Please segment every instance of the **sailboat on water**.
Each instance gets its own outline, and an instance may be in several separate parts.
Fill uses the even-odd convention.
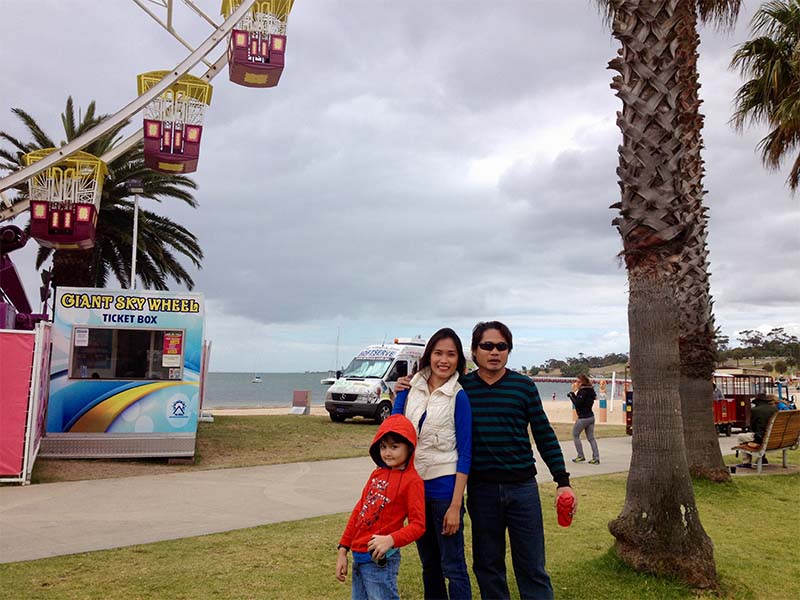
[[[338,372],[335,370],[329,370],[328,375],[320,380],[321,385],[332,385],[337,379]],[[339,359],[339,352],[340,332],[340,328],[337,327],[336,354],[334,366],[338,369]]]
[[[254,374],[253,379],[252,377],[251,383],[262,383],[262,379],[260,375]]]

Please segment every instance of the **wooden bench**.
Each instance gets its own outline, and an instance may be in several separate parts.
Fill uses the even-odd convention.
[[[789,411],[778,411],[770,418],[760,447],[753,443],[740,444],[731,448],[738,452],[742,452],[751,456],[751,460],[755,461],[758,473],[762,472],[762,461],[766,452],[775,451],[782,451],[783,467],[787,468],[787,450],[796,449],[800,446],[800,410],[791,410]]]

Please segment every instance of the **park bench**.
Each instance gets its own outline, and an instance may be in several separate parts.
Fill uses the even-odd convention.
[[[778,411],[771,417],[766,429],[761,445],[750,442],[732,447],[737,453],[742,452],[751,456],[751,461],[755,462],[759,474],[762,470],[762,461],[766,453],[772,451],[782,451],[783,467],[787,468],[787,450],[792,449],[797,449],[800,444],[800,410],[792,410],[788,411]]]

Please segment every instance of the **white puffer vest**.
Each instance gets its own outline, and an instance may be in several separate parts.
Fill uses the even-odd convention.
[[[405,416],[411,421],[418,433],[417,445],[414,456],[416,470],[424,481],[447,475],[455,474],[458,459],[454,418],[456,395],[462,388],[458,381],[458,373],[454,374],[444,385],[429,393],[427,381],[431,371],[428,367],[413,376],[405,405]],[[419,429],[419,420],[427,410],[421,433]]]

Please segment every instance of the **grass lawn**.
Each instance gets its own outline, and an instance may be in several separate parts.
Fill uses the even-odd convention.
[[[674,598],[791,599],[800,598],[800,562],[796,559],[800,533],[797,516],[800,475],[783,475],[736,477],[731,484],[695,483],[695,490],[703,525],[713,540],[721,584],[719,595],[695,594],[677,582],[635,573],[615,558],[606,524],[620,511],[625,493],[625,474],[583,478],[575,482],[581,509],[570,529],[558,528],[552,503],[554,492],[551,485],[542,486],[549,569],[558,599],[670,599]],[[349,583],[341,584],[334,579],[335,547],[348,515],[341,514],[167,542],[4,565],[0,565],[0,599],[77,598],[174,599],[229,598],[299,599],[349,598]],[[422,598],[421,573],[414,545],[404,548],[400,580],[401,597],[413,599]],[[792,452],[792,465],[800,460],[800,452]]]
[[[199,423],[195,464],[169,464],[163,459],[117,460],[81,460],[37,459],[32,475],[32,483],[42,483],[156,474],[170,472],[252,466],[364,456],[378,426],[363,419],[345,423],[332,423],[327,416],[218,416],[213,423]],[[625,430],[623,425],[599,424],[595,426],[595,437],[625,436]],[[552,424],[560,440],[571,440],[571,424]]]

